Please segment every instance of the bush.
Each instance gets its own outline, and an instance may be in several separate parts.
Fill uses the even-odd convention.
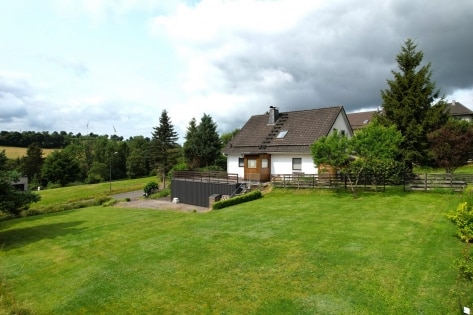
[[[473,257],[471,253],[470,247],[471,245],[470,244],[466,244],[466,246],[463,251],[462,256],[464,256],[460,259],[457,259],[455,262],[459,270],[461,275],[467,280],[472,281],[473,279]]]
[[[260,190],[255,190],[255,191],[239,196],[235,197],[225,200],[219,201],[213,204],[212,209],[214,210],[223,209],[223,208],[239,204],[258,199],[262,198],[262,194]]]
[[[159,190],[159,185],[155,182],[154,181],[146,184],[144,188],[144,195],[147,197],[156,192]]]
[[[470,242],[473,238],[473,208],[469,202],[463,202],[458,205],[456,212],[447,215],[448,219],[455,224],[458,228],[457,234],[460,239],[466,242]]]

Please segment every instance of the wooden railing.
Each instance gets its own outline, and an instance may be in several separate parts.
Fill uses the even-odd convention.
[[[238,183],[238,174],[234,173],[229,173],[221,171],[174,171],[172,179],[194,181],[206,182],[225,183]]]

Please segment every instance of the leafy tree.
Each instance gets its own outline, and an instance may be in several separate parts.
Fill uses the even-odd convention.
[[[320,166],[321,165],[329,165],[337,170],[344,171],[346,172],[346,169],[351,159],[350,152],[351,150],[349,140],[348,138],[337,131],[335,131],[327,136],[325,136],[320,138],[312,144],[311,149],[311,153],[315,164]]]
[[[40,183],[41,175],[41,169],[43,162],[43,152],[40,146],[36,143],[29,145],[28,147],[26,155],[23,159],[22,164],[22,168],[23,174],[27,176],[30,181],[34,181],[36,186]]]
[[[216,160],[221,154],[222,144],[220,140],[219,136],[217,132],[217,125],[215,124],[210,116],[204,113],[198,126],[197,125],[196,140],[196,145],[197,157],[199,161],[199,167],[207,167],[214,164]]]
[[[160,123],[158,127],[153,127],[154,131],[152,134],[151,146],[151,150],[155,162],[155,166],[161,170],[163,175],[163,181],[169,171],[177,158],[174,154],[171,156],[171,149],[177,147],[178,134],[174,130],[174,128],[168,115],[166,110],[163,110],[160,117],[159,122]]]
[[[149,175],[151,170],[150,155],[150,139],[142,136],[137,136],[129,139],[127,143],[129,151],[126,161],[126,170],[128,178],[137,178],[137,177]]]
[[[402,135],[396,130],[394,126],[388,127],[384,127],[375,121],[363,128],[350,139],[336,131],[329,135],[321,138],[312,144],[311,151],[315,165],[329,165],[347,176],[351,188],[354,195],[356,195],[356,190],[360,176],[363,172],[368,171],[387,169],[390,163],[394,160],[398,150],[398,146],[402,140]]]
[[[36,202],[40,200],[40,196],[36,194],[29,191],[19,191],[14,189],[11,183],[18,180],[19,176],[18,172],[10,171],[6,170],[7,158],[4,149],[0,154],[0,212],[1,212],[13,215],[18,215],[22,210],[27,210],[29,206],[32,202]]]
[[[459,167],[467,164],[472,155],[473,143],[473,126],[469,122],[451,119],[444,126],[428,134],[428,138],[430,145],[430,151],[436,164],[445,169],[446,173],[452,173]]]
[[[404,138],[400,146],[401,159],[411,168],[413,164],[424,165],[428,163],[428,147],[427,134],[445,124],[448,119],[448,113],[446,109],[446,103],[442,98],[434,105],[434,101],[440,98],[440,92],[436,87],[436,83],[431,81],[432,72],[430,63],[421,67],[424,52],[416,50],[416,46],[412,40],[408,38],[405,42],[396,58],[400,71],[391,71],[395,79],[387,80],[388,89],[381,91],[383,112],[378,117],[380,122],[386,126],[393,124],[400,131]]]
[[[42,172],[43,176],[43,184],[46,185],[49,183],[56,183],[64,186],[69,183],[73,182],[77,179],[80,174],[80,169],[78,164],[74,158],[66,152],[62,151],[53,151],[45,160],[43,166]]]
[[[351,186],[354,193],[360,176],[363,172],[367,172],[378,173],[375,175],[385,175],[395,160],[398,151],[398,147],[401,143],[403,139],[402,134],[392,125],[388,127],[382,126],[375,120],[355,134],[349,141],[352,152],[354,152],[356,158],[350,163],[349,171],[353,176],[354,182]],[[348,176],[349,180],[351,184],[351,176]]]

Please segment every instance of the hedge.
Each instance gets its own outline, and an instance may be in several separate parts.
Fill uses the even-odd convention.
[[[219,201],[213,204],[212,209],[215,210],[223,209],[224,208],[239,204],[258,199],[262,198],[262,194],[260,190],[255,190],[255,191],[239,196]]]

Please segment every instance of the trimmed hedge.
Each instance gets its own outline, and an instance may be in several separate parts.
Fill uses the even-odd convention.
[[[262,194],[260,190],[255,190],[255,191],[239,196],[224,200],[219,201],[213,204],[212,208],[213,210],[217,210],[243,203],[262,198]]]

